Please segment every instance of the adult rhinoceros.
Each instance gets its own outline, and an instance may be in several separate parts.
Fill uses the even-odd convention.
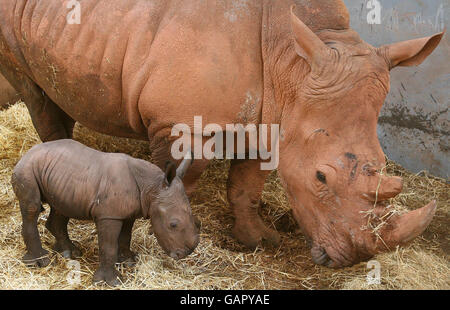
[[[314,262],[332,267],[348,266],[411,240],[422,232],[430,222],[436,209],[435,202],[403,215],[393,215],[377,234],[365,228],[370,213],[374,222],[379,221],[387,213],[383,202],[402,192],[401,178],[384,176],[380,173],[386,162],[376,134],[377,118],[389,89],[389,71],[395,67],[418,65],[436,48],[444,33],[376,48],[361,40],[357,33],[350,29],[348,12],[342,1],[334,0],[215,0],[87,0],[79,1],[0,0],[0,57],[1,71],[16,89],[23,94],[37,132],[43,141],[70,137],[75,120],[97,131],[112,135],[148,140],[157,161],[166,160],[171,141],[170,134],[172,126],[177,123],[193,124],[194,115],[203,116],[203,123],[214,123],[223,126],[230,123],[277,124],[281,126],[279,174],[287,192],[296,220],[312,242],[312,254]],[[268,171],[260,170],[260,160],[233,160],[229,171],[228,198],[236,218],[233,233],[238,240],[252,248],[264,239],[275,244],[279,241],[278,234],[266,226],[258,215],[257,206]],[[197,159],[185,181],[191,190],[208,161]]]

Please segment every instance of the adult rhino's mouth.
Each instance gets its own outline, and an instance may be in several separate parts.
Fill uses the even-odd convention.
[[[385,224],[377,231],[361,231],[361,233],[372,234],[371,238],[363,238],[367,243],[362,245],[348,244],[342,245],[337,241],[328,245],[322,245],[319,243],[313,243],[311,250],[312,259],[314,263],[332,268],[347,267],[368,259],[378,253],[394,250],[396,246],[406,244],[421,234],[427,227],[430,223],[436,211],[436,202],[433,201],[423,207],[400,215],[396,214],[389,217]]]
[[[318,245],[314,245],[311,249],[311,251],[312,259],[314,263],[320,265],[327,266],[329,267],[332,263],[333,262],[332,260],[324,248]]]
[[[373,255],[364,254],[360,253],[356,255],[354,251],[350,248],[340,248],[334,244],[326,246],[322,246],[315,243],[311,249],[312,259],[314,263],[320,265],[325,266],[331,268],[338,268],[350,266],[359,262],[363,260],[368,259]]]

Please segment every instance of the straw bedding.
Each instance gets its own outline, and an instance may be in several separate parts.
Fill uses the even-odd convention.
[[[270,175],[265,186],[261,213],[265,221],[279,230],[283,240],[279,248],[258,248],[254,251],[249,251],[235,241],[231,234],[233,218],[226,199],[226,183],[229,161],[213,161],[200,180],[199,187],[191,202],[193,211],[202,222],[201,242],[193,254],[179,261],[175,261],[163,253],[154,236],[149,233],[150,225],[148,221],[138,220],[133,231],[132,250],[138,253],[138,264],[133,268],[118,266],[125,280],[120,289],[450,289],[450,237],[449,230],[450,208],[449,185],[446,181],[423,173],[416,175],[389,161],[386,173],[402,176],[405,181],[404,192],[392,201],[396,206],[405,205],[410,209],[421,207],[433,199],[437,201],[438,207],[435,217],[425,233],[408,246],[399,248],[392,252],[375,256],[381,266],[381,285],[369,285],[366,280],[368,270],[365,262],[352,267],[336,270],[314,265],[311,260],[307,243],[292,218],[285,195],[275,172]],[[80,283],[75,283],[69,279],[74,273],[69,262],[56,253],[51,252],[52,264],[42,269],[26,267],[21,261],[25,248],[21,235],[21,219],[19,206],[10,184],[12,169],[24,153],[40,141],[32,125],[31,120],[24,104],[18,103],[0,113],[0,289],[109,289],[104,285],[91,284],[92,275],[98,264],[97,238],[94,223],[87,221],[70,220],[69,235],[82,249],[83,255],[80,260]],[[75,131],[75,139],[89,146],[103,151],[127,153],[135,157],[151,160],[146,143],[102,135],[77,125]],[[49,249],[54,241],[52,236],[44,226],[49,209],[46,205],[46,211],[41,214],[39,221],[39,229],[44,248]]]

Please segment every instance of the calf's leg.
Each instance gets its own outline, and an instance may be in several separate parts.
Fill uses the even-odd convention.
[[[64,257],[73,259],[82,255],[82,253],[80,249],[76,247],[70,239],[68,234],[67,227],[68,222],[69,218],[64,216],[60,214],[52,207],[48,218],[46,223],[46,227],[52,234],[55,237],[56,241],[55,245],[53,247],[54,250],[60,253]]]
[[[118,286],[122,277],[115,267],[115,264],[118,260],[119,238],[123,223],[119,220],[105,219],[97,220],[96,223],[98,233],[99,253],[100,263],[98,268],[95,272],[93,278],[93,282],[96,283],[104,280],[109,286]]]
[[[41,204],[34,202],[20,202],[20,206],[22,215],[23,222],[22,227],[22,235],[26,246],[27,252],[23,257],[23,261],[26,265],[33,266],[44,267],[50,264],[50,260],[47,256],[49,251],[43,249],[42,246],[37,227],[37,223],[39,214],[41,209]]]
[[[228,200],[233,210],[235,218],[235,223],[233,229],[233,233],[237,240],[250,248],[254,248],[262,242],[266,242],[270,245],[277,246],[280,240],[279,234],[265,225],[258,213],[258,209],[260,205],[260,198],[266,178],[270,171],[265,171],[260,169],[260,161],[256,160],[232,160],[228,180],[227,188]]]
[[[123,263],[127,265],[127,266],[131,266],[135,265],[136,261],[136,254],[130,250],[130,246],[132,235],[132,229],[134,224],[134,220],[125,220],[123,224],[119,237],[119,244],[118,263]]]
[[[38,186],[34,179],[28,178],[22,176],[18,177],[13,173],[11,181],[14,191],[19,201],[22,218],[22,235],[27,251],[22,260],[26,265],[42,267],[48,266],[51,260],[47,257],[48,251],[43,250],[37,226],[38,218],[42,208],[40,193]]]

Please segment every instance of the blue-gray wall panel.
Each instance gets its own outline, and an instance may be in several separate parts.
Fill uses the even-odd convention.
[[[396,68],[392,71],[391,80],[391,91],[381,112],[378,130],[379,137],[383,148],[388,157],[398,162],[408,169],[417,172],[427,169],[431,174],[443,177],[448,179],[450,174],[449,152],[450,152],[449,129],[450,41],[450,33],[447,33],[440,45],[428,59],[418,67],[403,68]],[[450,30],[448,17],[450,5],[450,0],[378,0],[381,4],[381,24],[368,24],[367,15],[371,10],[367,8],[367,0],[344,0],[349,10],[351,17],[351,27],[358,31],[363,39],[374,46],[431,35],[441,31],[446,27]]]

